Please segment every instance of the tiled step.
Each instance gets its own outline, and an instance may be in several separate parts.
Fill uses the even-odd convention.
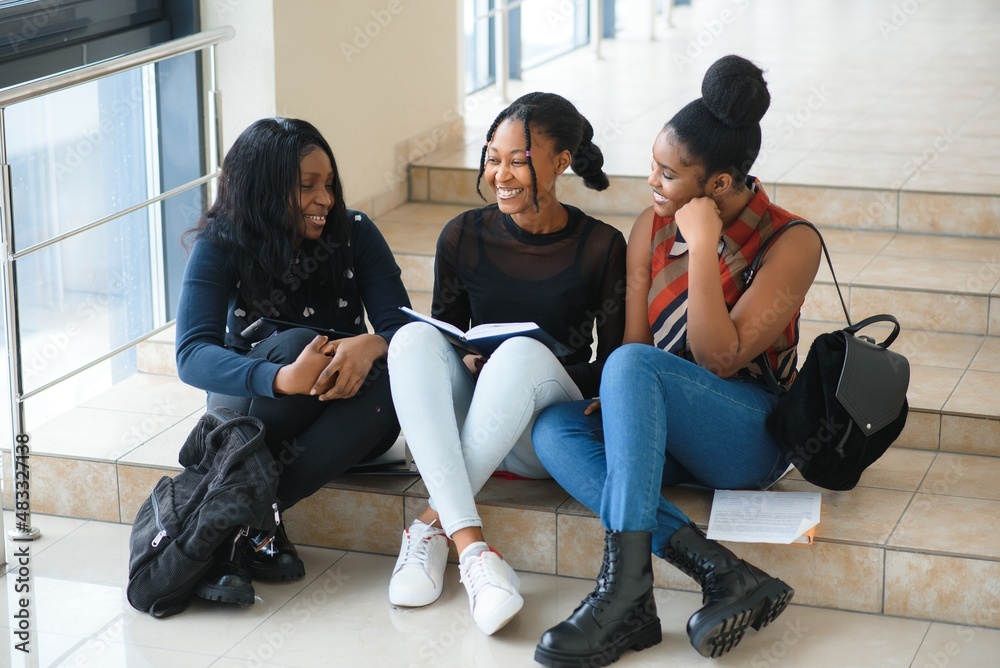
[[[729,544],[729,548],[795,587],[797,603],[847,610],[1000,628],[1000,537],[987,529],[1000,508],[1000,498],[994,482],[1000,473],[1000,459],[917,450],[895,446],[864,475],[859,486],[850,492],[823,492],[822,519],[812,546]],[[518,570],[593,579],[600,566],[603,531],[599,519],[575,501],[553,481],[515,481],[491,479],[477,499],[489,539]],[[85,461],[64,456],[39,456],[32,459],[33,479],[38,490],[37,512],[129,523],[159,477],[177,473],[176,450],[194,421],[194,414],[168,425],[149,442],[114,461]],[[347,476],[337,479],[284,514],[290,537],[297,543],[389,555],[397,554],[400,530],[426,507],[426,489],[417,476]],[[702,527],[707,524],[712,492],[692,488],[672,488],[663,492]],[[695,584],[660,560],[655,560],[656,585],[673,589],[694,590]],[[775,488],[787,491],[817,491],[793,473]]]
[[[779,183],[764,180],[764,186],[772,200],[784,208],[821,225],[863,231],[881,231],[991,238],[1000,240],[1000,194],[975,194],[960,192],[936,192],[853,186],[812,185],[783,181]],[[443,204],[483,205],[475,189],[478,167],[470,167],[467,152],[430,157],[424,163],[410,167],[410,201]],[[561,200],[575,205],[592,214],[633,216],[650,204],[650,189],[645,176],[610,175],[610,188],[602,193],[586,189],[578,177],[567,175],[560,178],[558,186]],[[480,190],[489,201],[494,200],[484,182]],[[478,156],[473,164],[478,165]]]

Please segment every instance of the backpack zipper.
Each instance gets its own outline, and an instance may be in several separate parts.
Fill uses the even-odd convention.
[[[164,537],[168,537],[168,531],[163,527],[160,515],[158,498],[154,489],[151,496],[154,515],[154,522],[159,531],[152,540],[151,545],[153,547],[158,547],[161,541]]]

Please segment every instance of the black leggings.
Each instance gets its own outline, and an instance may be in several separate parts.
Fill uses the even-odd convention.
[[[208,408],[223,406],[242,414],[254,416],[262,421],[266,429],[265,439],[279,470],[278,498],[281,508],[289,508],[356,464],[379,456],[387,451],[397,439],[400,429],[392,401],[385,359],[379,359],[373,366],[361,389],[354,397],[321,402],[314,396],[298,395],[275,398],[250,398],[213,394],[208,395]],[[317,334],[308,329],[291,329],[272,336],[258,344],[247,356],[281,364],[291,364]]]

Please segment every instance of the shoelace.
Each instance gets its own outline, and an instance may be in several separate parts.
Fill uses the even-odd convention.
[[[464,567],[460,569],[462,582],[467,583],[474,597],[485,587],[492,586],[506,588],[496,574],[486,567],[484,561],[484,557],[489,551],[484,551],[477,556],[468,567]]]
[[[411,565],[423,565],[427,563],[429,556],[431,538],[444,534],[432,524],[418,534],[414,535],[407,528],[407,545],[400,566]]]

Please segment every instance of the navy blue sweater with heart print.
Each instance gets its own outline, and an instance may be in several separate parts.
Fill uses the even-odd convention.
[[[200,237],[194,244],[184,275],[176,320],[176,356],[179,377],[186,383],[209,392],[242,397],[274,397],[273,382],[280,365],[261,359],[246,358],[252,344],[239,334],[260,316],[277,316],[247,307],[239,293],[238,278],[229,268],[221,248],[213,242]],[[281,320],[357,334],[367,333],[364,316],[366,311],[375,333],[389,341],[394,333],[410,320],[398,307],[410,304],[399,269],[385,240],[373,222],[364,213],[348,210],[352,265],[345,270],[346,280],[335,311],[305,302],[296,305],[296,312],[281,314]],[[276,295],[289,295],[288,286],[276,279]],[[308,257],[302,259],[302,270],[316,270],[305,264],[318,261]]]

